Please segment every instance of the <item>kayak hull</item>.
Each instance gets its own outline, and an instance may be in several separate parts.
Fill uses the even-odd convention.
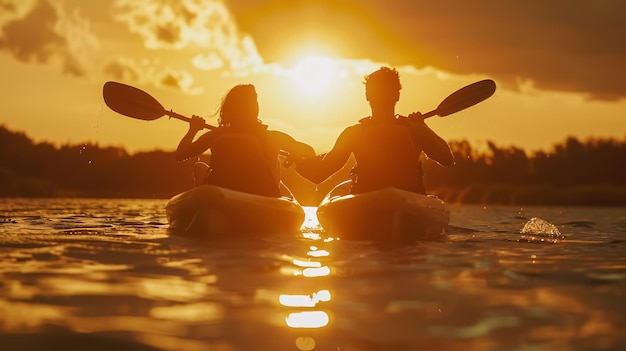
[[[267,197],[241,192],[212,185],[201,185],[172,197],[166,205],[166,215],[168,220],[170,232],[174,234],[209,239],[218,239],[245,236],[257,236],[261,237],[281,235],[298,235],[304,220],[304,210],[293,197]]]
[[[419,194],[390,187],[374,191],[357,194],[349,194],[347,190],[342,193],[336,189],[325,197],[318,207],[317,212],[318,221],[325,232],[340,239],[355,240],[368,240],[400,242],[440,238],[445,234],[445,227],[449,223],[450,213],[446,203],[435,196]]]

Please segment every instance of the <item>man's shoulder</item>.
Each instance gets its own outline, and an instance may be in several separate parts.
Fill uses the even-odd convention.
[[[342,131],[337,140],[338,143],[343,144],[350,144],[354,142],[362,135],[361,130],[362,132],[362,127],[361,125],[357,123],[358,124],[351,125],[347,127]]]
[[[342,134],[349,134],[357,132],[363,126],[359,123],[355,124],[354,124],[347,127],[343,130]]]
[[[371,116],[368,116],[361,118],[356,125],[359,125],[368,124],[372,122],[372,118]]]

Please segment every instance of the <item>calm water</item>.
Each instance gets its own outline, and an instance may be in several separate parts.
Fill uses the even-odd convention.
[[[373,243],[315,239],[313,234],[297,238],[206,243],[168,236],[163,200],[0,199],[0,350],[336,350],[352,351],[363,350],[626,350],[626,208],[540,208],[451,206],[452,216],[446,240],[401,247],[379,247]]]

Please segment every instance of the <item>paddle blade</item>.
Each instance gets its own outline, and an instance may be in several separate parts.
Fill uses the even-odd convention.
[[[147,93],[137,88],[119,82],[107,81],[103,87],[103,95],[106,105],[111,109],[116,112],[129,117],[145,120],[153,120],[162,117],[166,112],[162,105],[153,97]]]
[[[494,81],[490,79],[479,81],[466,86],[456,91],[443,100],[436,109],[436,114],[441,117],[449,115],[470,107],[483,101],[492,96],[496,89],[496,85]]]

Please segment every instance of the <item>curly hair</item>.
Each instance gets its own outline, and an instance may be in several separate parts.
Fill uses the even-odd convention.
[[[364,82],[366,90],[366,94],[371,97],[384,98],[391,96],[395,96],[402,87],[400,82],[399,73],[396,69],[385,67],[381,67],[381,68],[366,76]]]

